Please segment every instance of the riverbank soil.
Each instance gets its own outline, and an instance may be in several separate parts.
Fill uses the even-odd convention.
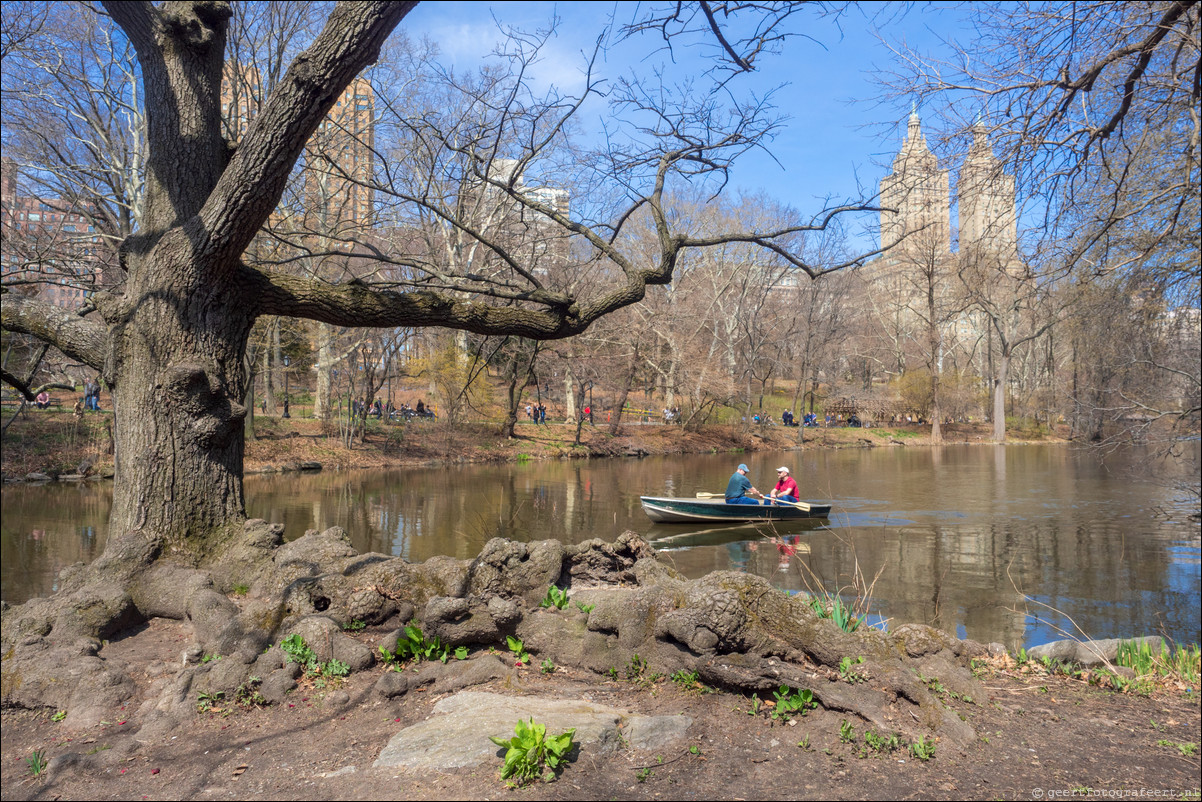
[[[254,420],[254,437],[246,440],[245,467],[248,473],[289,469],[303,462],[316,462],[328,469],[411,467],[448,462],[492,462],[591,457],[831,448],[901,447],[929,445],[929,427],[910,424],[865,429],[845,427],[804,429],[770,426],[706,425],[697,430],[654,422],[624,422],[620,435],[612,436],[603,422],[581,427],[580,445],[575,444],[576,426],[560,422],[542,426],[520,421],[514,439],[503,438],[496,424],[470,423],[454,426],[438,420],[388,425],[369,419],[365,437],[345,447],[336,428],[317,420],[296,417],[287,419],[259,415]],[[5,432],[0,468],[6,480],[20,479],[33,472],[56,478],[63,475],[111,475],[113,459],[111,412],[74,414],[70,411],[31,410],[22,413]],[[988,424],[948,424],[943,429],[945,443],[983,443],[992,435]],[[1056,434],[1036,430],[1011,433],[1012,442],[1057,441]]]
[[[2,711],[3,799],[499,799],[1036,799],[1094,791],[1154,792],[1161,799],[1198,799],[1200,721],[1197,689],[1160,686],[1149,694],[1116,693],[1061,674],[1022,673],[1007,656],[993,658],[978,671],[986,696],[970,700],[949,692],[943,702],[970,723],[978,737],[961,752],[935,741],[925,761],[908,749],[868,743],[861,720],[847,733],[839,711],[813,710],[787,724],[772,720],[770,706],[753,715],[752,698],[690,687],[653,673],[654,665],[632,679],[559,669],[547,674],[536,663],[472,689],[509,695],[582,699],[648,715],[686,716],[690,721],[684,738],[649,752],[623,746],[606,755],[591,747],[578,749],[556,782],[511,791],[499,777],[500,757],[463,768],[435,771],[372,767],[384,746],[399,730],[427,719],[441,695],[416,689],[390,701],[373,688],[387,669],[381,665],[321,689],[304,681],[277,706],[243,706],[219,699],[169,728],[141,733],[139,706],[157,683],[174,671],[190,636],[185,624],[156,618],[133,632],[116,637],[104,647],[105,657],[133,665],[141,694],[93,728],[75,728],[69,716],[56,724],[52,711]],[[382,633],[368,630],[355,636],[369,643]],[[34,776],[35,752],[48,767]],[[467,661],[497,659],[480,650]]]

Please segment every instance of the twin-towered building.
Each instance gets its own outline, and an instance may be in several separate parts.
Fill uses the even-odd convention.
[[[898,371],[905,370],[906,352],[917,346],[929,362],[931,327],[939,328],[937,361],[961,348],[971,353],[988,333],[988,326],[975,309],[982,292],[1007,277],[1020,279],[1026,273],[1018,253],[1015,178],[1004,172],[1002,162],[994,154],[984,126],[979,123],[973,128],[973,140],[960,170],[956,187],[959,223],[958,238],[952,224],[950,170],[942,168],[926,142],[917,113],[911,114],[901,149],[893,162],[893,171],[880,182],[880,231],[883,256],[868,265],[864,274],[872,308],[892,343]]]
[[[906,138],[893,163],[893,172],[881,181],[881,247],[889,250],[885,258],[891,261],[939,260],[952,255],[951,199],[948,169],[941,169],[922,132],[920,119],[916,112],[909,117]],[[1004,173],[1001,161],[994,155],[983,124],[973,128],[973,141],[959,173],[958,191],[959,211],[959,253],[990,254],[1008,261],[1017,259],[1017,226],[1014,177]]]

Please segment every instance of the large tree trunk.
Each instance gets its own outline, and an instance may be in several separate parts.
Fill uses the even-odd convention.
[[[516,425],[521,397],[521,391],[518,386],[519,378],[515,371],[510,375],[507,385],[507,399],[506,416],[502,426],[502,436],[509,440],[516,437]]]
[[[620,427],[624,408],[628,399],[630,390],[636,376],[639,362],[639,350],[636,343],[631,359],[629,367],[624,377],[609,428],[609,435],[618,436],[621,431]]]
[[[993,402],[992,406],[993,426],[993,441],[997,443],[1005,443],[1006,435],[1005,410],[1005,390],[1008,379],[1008,372],[1010,361],[1010,353],[1004,346],[994,363],[996,371],[993,382]]]
[[[538,346],[534,344],[532,352],[522,367],[523,349],[521,342],[512,354],[508,367],[507,398],[507,413],[502,429],[503,436],[510,439],[516,437],[516,428],[523,391],[534,374],[534,368],[538,353]]]
[[[936,444],[941,443],[943,439],[941,424],[941,419],[942,415],[939,395],[940,385],[938,373],[933,372],[931,379],[932,403],[932,418],[931,441]]]
[[[270,330],[269,347],[264,350],[264,396],[266,413],[273,416],[278,414],[276,393],[279,382],[277,372],[281,369],[283,355],[280,337],[280,322],[278,317],[272,319]]]
[[[314,418],[321,420],[329,420],[331,412],[332,394],[332,385],[331,376],[333,357],[333,329],[329,324],[319,323],[317,327],[318,353],[317,359],[313,414]]]
[[[578,413],[577,406],[577,400],[575,394],[575,378],[574,373],[570,364],[568,364],[565,370],[565,376],[564,380],[565,390],[565,423],[573,423],[573,416]]]
[[[200,551],[207,538],[243,517],[242,465],[245,380],[242,362],[252,319],[216,287],[187,287],[164,279],[152,290],[135,295],[134,312],[116,342],[113,397],[117,409],[115,435],[119,455],[110,528],[115,541],[128,537],[151,541],[166,538],[177,549],[193,539],[188,551]],[[209,310],[218,304],[230,310],[225,316],[210,315]],[[166,271],[149,265],[144,271],[161,276]]]

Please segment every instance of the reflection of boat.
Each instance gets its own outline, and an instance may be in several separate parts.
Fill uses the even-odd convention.
[[[724,499],[641,497],[642,506],[647,515],[654,521],[663,523],[781,521],[828,517],[831,504],[807,503],[766,505],[756,504],[727,504]]]
[[[654,525],[643,531],[649,542],[658,550],[692,549],[700,547],[717,546],[739,543],[761,542],[765,538],[782,530],[788,532],[790,537],[826,527],[827,520],[819,518],[811,518],[787,522],[778,526],[778,522],[734,522],[728,525],[701,522],[691,525],[678,523]]]

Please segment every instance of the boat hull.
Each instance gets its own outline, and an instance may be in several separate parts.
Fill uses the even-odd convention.
[[[660,523],[739,522],[769,520],[795,520],[828,517],[830,510],[830,504],[801,502],[798,506],[782,504],[773,505],[727,504],[724,499],[669,498],[661,497],[640,497],[643,509],[651,520]]]

